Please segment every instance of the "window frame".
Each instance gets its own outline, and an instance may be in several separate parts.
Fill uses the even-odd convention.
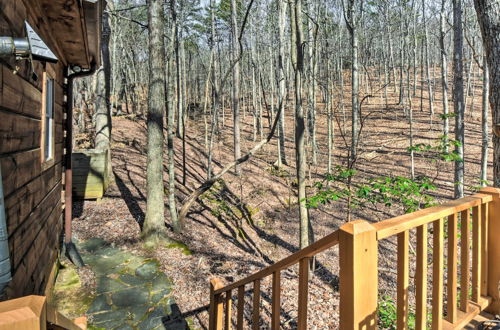
[[[52,166],[55,162],[55,130],[56,122],[55,109],[56,105],[55,98],[55,90],[57,82],[56,82],[54,70],[48,65],[43,73],[42,90],[42,100],[41,123],[41,127],[40,148],[41,152],[40,157],[43,170]],[[47,114],[49,102],[51,107],[51,117],[47,117]],[[48,148],[49,154],[46,153]]]

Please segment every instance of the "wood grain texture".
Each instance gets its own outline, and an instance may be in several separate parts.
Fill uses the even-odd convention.
[[[487,295],[491,298],[491,302],[487,308],[486,311],[494,315],[496,314],[500,314],[500,293],[498,289],[498,283],[500,283],[500,263],[497,261],[500,260],[500,240],[498,237],[498,233],[500,233],[500,217],[498,216],[500,213],[500,189],[489,187],[481,189],[481,193],[490,195],[493,199],[488,208],[488,244],[487,248],[488,252],[488,264],[487,287]]]
[[[280,322],[281,300],[281,271],[275,271],[272,276],[272,302],[271,329],[275,330],[280,329]]]
[[[397,234],[403,231],[417,227],[423,224],[426,224],[438,219],[453,215],[453,214],[478,205],[491,201],[492,197],[486,194],[474,194],[474,195],[455,200],[436,206],[424,209],[418,211],[375,223],[373,225],[377,231],[377,239],[380,240]]]
[[[252,329],[257,330],[259,329],[260,325],[260,293],[261,288],[260,290],[261,283],[260,279],[256,279],[253,283],[253,296],[252,317]]]
[[[460,264],[461,266],[460,293],[460,310],[464,312],[468,312],[469,300],[470,276],[470,210],[468,209],[461,212],[461,260]]]
[[[443,261],[444,233],[444,222],[442,218],[433,223],[433,248],[432,285],[432,330],[442,330],[443,310],[443,271],[444,265]]]
[[[482,226],[481,235],[481,261],[482,259],[481,268],[481,296],[487,296],[488,271],[488,259],[489,261],[488,248],[489,244],[488,240],[489,226],[488,227],[489,221],[489,204],[487,203],[482,205],[481,222],[481,228]]]
[[[224,328],[227,329],[231,329],[232,322],[232,291],[227,291],[225,294],[225,324]]]
[[[299,251],[283,259],[268,267],[241,280],[237,281],[218,290],[217,293],[221,293],[250,283],[257,279],[261,279],[268,276],[272,275],[275,271],[282,270],[299,262],[300,259],[312,256],[338,244],[339,240],[339,232],[338,230],[320,239],[314,243]]]
[[[214,292],[219,288],[223,286],[223,284],[221,280],[217,278],[210,279],[210,294],[209,317],[209,330],[221,330],[223,327],[223,301],[221,295]]]
[[[409,231],[405,231],[398,234],[397,245],[397,320],[397,329],[408,329],[408,321],[409,291],[408,293],[409,285]]]
[[[473,208],[473,216],[472,220],[473,224],[472,237],[472,280],[471,284],[472,288],[472,301],[478,304],[479,300],[481,291],[481,272],[482,268],[481,263],[481,236],[482,209],[481,205]]]
[[[307,323],[308,297],[309,271],[309,264],[310,260],[307,256],[299,261],[299,276],[298,283],[299,281],[298,290],[298,315],[297,328],[300,330],[306,330],[308,322]]]
[[[242,330],[244,328],[243,324],[244,320],[244,305],[245,287],[243,286],[239,286],[241,287],[238,287],[237,310],[237,328],[238,330]]]
[[[416,329],[426,329],[427,317],[427,275],[428,271],[427,266],[427,246],[428,236],[427,223],[417,227],[417,254],[416,256],[417,260],[415,280],[416,300]]]
[[[447,268],[448,272],[447,283],[447,320],[452,324],[457,321],[457,233],[457,214],[453,214],[448,217],[448,259]]]
[[[376,235],[376,231],[374,226],[365,221],[360,220],[356,220],[343,225],[339,231],[340,279],[340,299],[341,303],[340,312],[340,329],[376,329],[377,325],[378,272],[378,253]]]

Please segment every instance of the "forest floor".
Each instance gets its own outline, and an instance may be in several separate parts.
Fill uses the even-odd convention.
[[[183,317],[191,319],[195,328],[208,328],[209,278],[218,277],[228,283],[244,277],[298,250],[299,226],[296,192],[294,188],[293,107],[286,107],[286,156],[290,165],[277,170],[273,165],[276,160],[277,147],[275,138],[252,158],[241,166],[242,174],[239,178],[231,171],[195,204],[188,215],[184,233],[171,235],[179,243],[150,250],[144,249],[139,236],[146,210],[146,121],[125,117],[113,117],[112,163],[115,180],[101,201],[76,201],[74,205],[75,218],[73,231],[78,239],[102,238],[113,245],[159,261],[160,269],[173,281],[173,296],[179,307]],[[385,107],[383,98],[377,96],[364,103],[362,109],[364,121],[359,158],[356,167],[362,180],[383,176],[410,176],[409,137],[409,123],[395,97],[389,99],[389,106]],[[338,329],[338,248],[333,248],[320,254],[317,259],[317,269],[311,277],[309,288],[310,301],[308,317],[310,329]],[[205,129],[202,118],[188,121],[186,140],[186,184],[182,185],[182,144],[180,139],[175,140],[176,158],[177,204],[181,205],[183,199],[206,179]],[[480,90],[478,86],[473,111],[466,110],[465,174],[466,194],[471,193],[479,183],[481,142],[481,117]],[[453,163],[438,164],[416,155],[416,174],[431,177],[437,188],[432,194],[438,203],[453,198]],[[433,123],[424,98],[424,112],[414,105],[414,143],[436,144],[442,130],[440,94],[436,93]],[[340,201],[317,209],[309,209],[316,240],[339,228],[347,219],[346,202]],[[282,328],[296,328],[297,304],[295,292],[298,270],[294,267],[282,273]],[[379,250],[380,296],[394,297],[395,275],[395,242],[387,239]],[[318,165],[310,167],[308,174],[310,178],[308,192],[314,192],[313,183],[320,180],[326,171],[327,147],[325,110],[320,106],[317,117]],[[232,160],[232,126],[230,112],[226,110],[225,122],[221,127],[220,139],[214,142],[214,173]],[[376,205],[353,209],[352,219],[360,218],[375,222],[404,213],[403,207],[396,205],[390,208]],[[347,149],[339,130],[343,115],[338,107],[336,111],[334,165],[345,165]],[[248,112],[242,118],[242,153],[253,147],[253,116]],[[261,327],[267,328],[270,311],[270,278],[262,282],[262,314]],[[346,93],[345,98],[346,121],[344,127],[350,127],[348,98]],[[166,225],[170,228],[168,208],[165,203]],[[450,118],[450,132],[453,132],[454,118]],[[167,164],[165,160],[165,183],[168,179]],[[264,118],[265,135],[268,129],[268,120]],[[252,303],[249,294],[246,303]],[[351,136],[348,128],[345,136]]]

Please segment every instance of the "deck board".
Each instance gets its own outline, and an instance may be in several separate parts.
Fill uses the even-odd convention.
[[[483,311],[478,315],[466,326],[463,328],[470,330],[477,329],[480,323],[485,321],[494,319],[494,316],[490,314]]]

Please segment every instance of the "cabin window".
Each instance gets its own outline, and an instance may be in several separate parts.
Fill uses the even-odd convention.
[[[45,77],[43,85],[43,97],[42,136],[42,161],[45,162],[52,160],[54,157],[54,79],[45,73],[44,77]]]

